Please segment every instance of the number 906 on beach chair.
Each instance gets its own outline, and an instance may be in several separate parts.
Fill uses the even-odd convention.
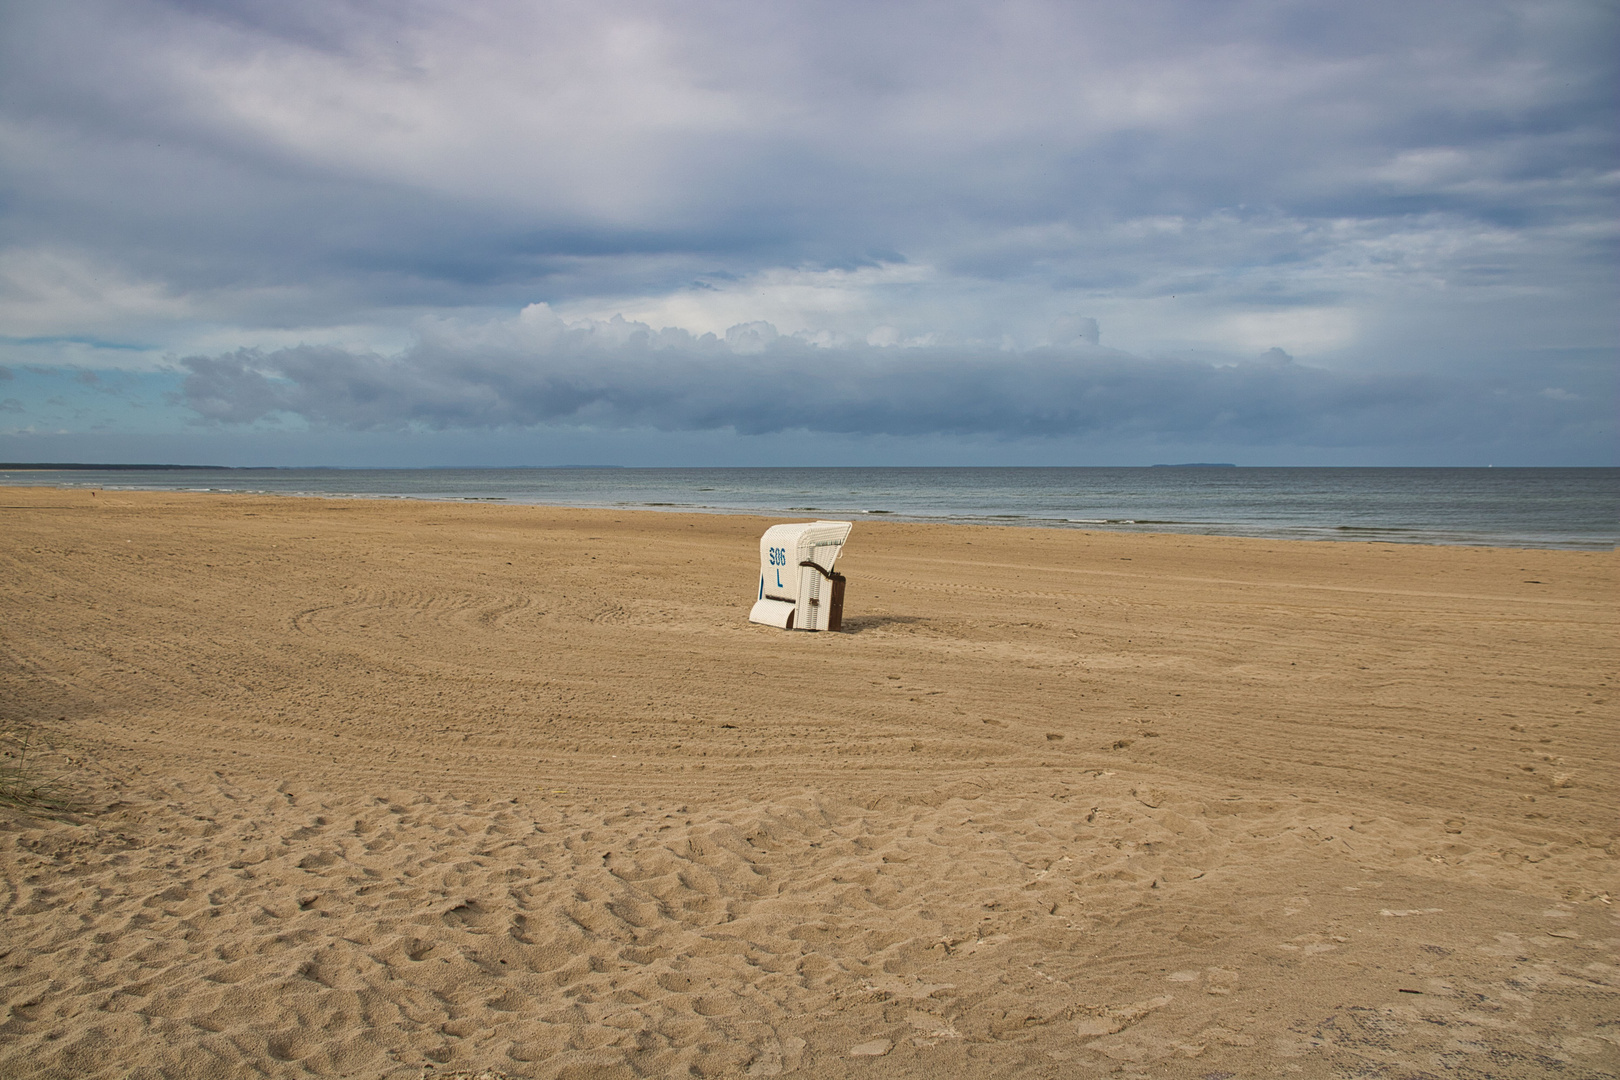
[[[840,631],[846,578],[834,571],[834,564],[852,528],[851,522],[818,521],[774,526],[767,530],[760,541],[760,577],[757,599],[750,613],[750,621],[786,629]]]

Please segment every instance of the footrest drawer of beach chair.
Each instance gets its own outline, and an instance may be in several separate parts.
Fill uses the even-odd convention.
[[[796,604],[786,601],[766,598],[756,601],[748,617],[750,622],[773,626],[784,629],[793,629]]]

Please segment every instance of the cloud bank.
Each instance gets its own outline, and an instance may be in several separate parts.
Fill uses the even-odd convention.
[[[751,436],[797,431],[860,436],[988,436],[999,439],[1114,438],[1247,446],[1269,445],[1366,446],[1413,434],[1441,443],[1477,437],[1482,423],[1497,432],[1528,428],[1598,428],[1604,424],[1602,405],[1558,387],[1535,392],[1497,382],[1464,384],[1431,375],[1345,374],[1299,364],[1279,348],[1236,366],[1138,356],[1100,346],[1094,319],[1073,319],[1074,339],[1060,346],[1001,352],[980,346],[818,345],[760,322],[734,326],[722,337],[625,321],[569,323],[536,306],[515,321],[469,328],[445,326],[397,357],[312,346],[185,359],[184,400],[200,416],[217,425],[296,421],[318,428],[366,431],[501,429],[546,426],[728,432]]]

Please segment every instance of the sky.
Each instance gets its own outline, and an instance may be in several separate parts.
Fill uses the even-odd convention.
[[[1211,460],[1253,465],[1617,465],[1620,4],[1585,2],[1220,0],[893,2],[378,0],[0,0],[0,460],[369,466],[500,465],[1122,465]]]

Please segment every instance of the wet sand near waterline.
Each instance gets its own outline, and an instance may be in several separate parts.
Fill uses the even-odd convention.
[[[14,749],[25,730],[79,811],[55,818],[0,808],[0,1073],[8,1077],[440,1076],[486,1068],[512,1076],[1613,1076],[1620,1072],[1620,916],[1615,553],[1419,547],[859,522],[839,566],[850,578],[845,634],[787,633],[746,623],[764,518],[401,502],[0,488],[0,720]]]

